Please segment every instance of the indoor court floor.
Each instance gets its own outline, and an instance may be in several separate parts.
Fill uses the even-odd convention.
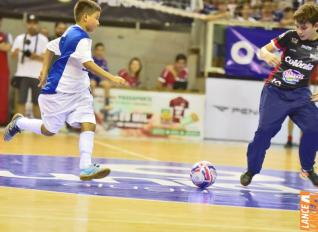
[[[195,142],[99,137],[95,138],[94,158],[98,161],[106,164],[113,170],[109,177],[97,181],[81,182],[78,177],[79,170],[78,137],[73,134],[63,134],[48,138],[26,133],[14,137],[13,141],[8,143],[0,142],[0,231],[9,232],[13,231],[52,232],[69,231],[84,232],[88,231],[137,232],[159,232],[172,231],[176,232],[195,231],[205,232],[242,231],[250,232],[267,231],[283,232],[288,231],[299,231],[299,190],[317,191],[310,182],[299,177],[299,162],[297,148],[286,150],[281,146],[273,145],[267,154],[261,175],[256,176],[250,186],[242,187],[239,182],[239,176],[245,169],[246,159],[245,154],[247,143],[229,143],[213,141]],[[208,160],[216,167],[218,175],[215,185],[206,190],[200,190],[194,187],[189,178],[189,171],[193,163],[202,160]]]

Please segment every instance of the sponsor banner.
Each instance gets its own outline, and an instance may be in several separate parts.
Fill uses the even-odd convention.
[[[266,78],[273,68],[269,66],[263,61],[258,58],[259,49],[268,43],[274,38],[286,31],[286,29],[278,29],[268,30],[261,28],[228,27],[227,26],[226,33],[226,52],[225,71],[227,75],[244,78],[248,77],[251,78],[262,79]]]
[[[210,139],[223,139],[228,140],[251,141],[258,126],[259,114],[259,104],[261,92],[264,84],[260,81],[234,80],[214,78],[208,78],[206,84],[206,101],[205,124],[205,138]],[[287,139],[287,120],[285,120],[281,130],[272,140],[272,142],[282,144],[286,143]],[[295,125],[293,137],[294,143],[299,143],[300,135],[300,130]]]
[[[205,99],[204,95],[179,93],[157,92],[115,89],[111,89],[110,93],[111,99],[111,112],[110,110],[107,117],[108,129],[107,133],[111,135],[123,135],[132,136],[169,138],[192,139],[203,139],[203,122]]]

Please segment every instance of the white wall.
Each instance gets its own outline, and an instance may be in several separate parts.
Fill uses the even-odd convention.
[[[206,82],[206,101],[205,124],[205,138],[212,139],[246,141],[251,141],[258,126],[259,114],[258,112],[261,93],[264,83],[260,81],[251,81],[227,79],[209,78]],[[287,142],[287,120],[285,120],[281,130],[272,140],[273,143],[283,144]],[[300,130],[295,126],[293,139],[295,143],[299,143],[300,135]]]

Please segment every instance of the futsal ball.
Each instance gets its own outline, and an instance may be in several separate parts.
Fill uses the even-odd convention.
[[[200,188],[206,188],[210,186],[215,182],[217,175],[215,167],[209,162],[207,161],[201,161],[193,165],[190,174],[191,179],[193,183],[193,184]]]

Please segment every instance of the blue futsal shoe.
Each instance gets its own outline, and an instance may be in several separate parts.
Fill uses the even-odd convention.
[[[4,132],[4,136],[3,137],[4,141],[10,141],[17,133],[21,133],[21,131],[16,124],[18,119],[22,118],[23,116],[24,115],[18,113],[14,115],[11,121],[6,127]]]
[[[93,164],[88,167],[89,168],[83,169],[81,169],[80,174],[80,179],[83,181],[88,181],[94,179],[98,179],[103,178],[109,175],[111,171],[110,169],[102,166],[98,164]]]

